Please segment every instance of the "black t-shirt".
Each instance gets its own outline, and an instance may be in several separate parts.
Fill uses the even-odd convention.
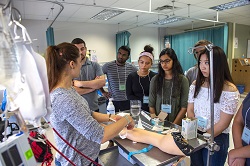
[[[138,72],[133,72],[128,75],[126,82],[126,91],[127,99],[130,100],[141,100],[142,106],[142,110],[149,112],[149,109],[148,104],[144,103],[143,102],[143,96],[149,96],[150,80],[151,82],[152,77],[154,77],[157,73],[150,71],[150,72],[147,76],[143,77],[141,77],[136,73]]]

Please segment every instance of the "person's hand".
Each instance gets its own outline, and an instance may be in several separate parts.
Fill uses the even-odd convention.
[[[246,159],[244,158],[236,158],[234,157],[234,153],[237,153],[237,149],[233,149],[229,151],[228,156],[228,165],[231,166],[244,166],[245,164]]]
[[[150,114],[150,115],[152,119],[157,117],[155,113],[154,114]]]
[[[116,121],[121,120],[119,119],[123,118],[123,116],[117,115],[111,115],[111,118]]]
[[[135,123],[132,117],[128,115],[126,115],[130,120],[130,122],[127,126],[128,131],[129,130],[132,130],[134,128],[135,124]]]
[[[106,92],[102,92],[102,95],[107,99],[111,98],[111,94],[110,93],[105,91]]]
[[[100,79],[100,76],[96,76],[95,80],[96,79]]]
[[[229,151],[228,154],[228,165],[231,166],[235,159],[233,156],[233,153],[234,149],[233,149]]]
[[[73,80],[73,85],[80,88],[81,87],[83,87],[81,83],[81,81],[75,80]]]
[[[245,166],[246,159],[244,158],[236,158],[230,166]]]

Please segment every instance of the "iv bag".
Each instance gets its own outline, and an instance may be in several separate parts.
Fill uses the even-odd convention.
[[[3,84],[7,88],[9,101],[8,103],[16,106],[22,115],[24,119],[28,121],[35,126],[40,126],[41,118],[47,115],[49,110],[51,111],[48,89],[46,83],[47,83],[45,77],[46,69],[45,60],[41,57],[37,57],[37,56],[30,47],[29,51],[26,45],[26,41],[25,39],[28,34],[25,27],[19,23],[13,20],[14,26],[18,26],[22,31],[22,38],[13,38],[8,33],[4,32],[4,30],[8,32],[10,31],[7,27],[3,27],[3,33],[0,33],[2,40],[1,51],[4,53],[0,55],[0,62],[2,66],[0,74],[0,84]],[[2,22],[4,26],[4,20],[1,16],[1,10],[0,12],[0,16],[2,20],[0,20],[0,25]],[[15,109],[9,108],[10,111]]]
[[[19,68],[18,61],[16,56],[14,47],[14,43],[9,32],[6,27],[4,18],[2,14],[2,10],[0,10],[0,84],[6,88],[9,96],[11,104],[8,106],[16,107],[14,103],[11,100],[14,100],[20,91],[23,91],[17,86],[17,82],[20,82],[21,76]],[[11,108],[9,109],[13,110],[16,108]]]

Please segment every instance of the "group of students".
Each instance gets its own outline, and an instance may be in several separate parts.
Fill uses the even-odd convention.
[[[208,44],[200,44],[194,48],[198,64],[194,69],[197,71],[196,77],[189,87],[188,79],[184,76],[182,68],[174,50],[170,48],[163,49],[159,55],[158,72],[157,74],[149,70],[153,62],[153,48],[149,46],[145,46],[144,51],[140,53],[138,62],[139,66],[139,70],[129,63],[126,62],[130,55],[130,49],[123,45],[118,51],[116,60],[106,63],[102,68],[103,73],[106,74],[109,82],[109,91],[102,90],[103,96],[114,98],[114,104],[117,111],[127,110],[130,106],[129,99],[137,99],[143,101],[142,109],[150,112],[151,116],[154,117],[158,115],[160,111],[165,110],[169,111],[167,120],[176,124],[180,124],[187,112],[187,117],[195,117],[204,122],[204,132],[211,133],[209,82],[210,77],[209,66],[209,51],[204,47]],[[46,60],[50,92],[53,112],[51,116],[51,123],[61,136],[77,149],[93,160],[97,160],[100,149],[100,144],[105,142],[116,136],[126,127],[127,129],[127,138],[139,142],[151,144],[168,153],[178,155],[188,155],[178,144],[173,135],[163,135],[147,131],[134,128],[134,122],[131,116],[127,115],[123,117],[116,115],[109,115],[96,112],[89,108],[88,102],[78,92],[81,90],[73,87],[84,87],[81,83],[76,80],[82,72],[84,58],[81,52],[81,48],[75,44],[67,43],[62,43],[56,46],[48,46],[46,54]],[[237,89],[233,82],[229,69],[225,53],[221,48],[214,46],[213,49],[214,108],[214,133],[216,143],[220,146],[220,150],[212,155],[212,163],[216,163],[216,165],[224,165],[228,153],[229,141],[229,125],[235,113],[239,99],[239,94]],[[248,116],[249,106],[249,94],[239,109],[233,124],[233,136],[236,149],[229,151],[228,160],[229,165],[235,165],[239,163],[249,165],[249,155],[247,153],[250,138],[247,136],[250,116]],[[67,157],[77,165],[90,165],[91,162],[80,155],[61,140],[59,136],[55,135],[55,139],[58,149]],[[208,149],[202,149],[191,154],[191,165],[206,165]],[[71,165],[64,157],[57,154],[56,157],[56,165]],[[111,118],[117,122],[107,125],[103,125],[103,122],[108,122]],[[99,81],[103,79],[98,77],[93,79]],[[245,136],[245,140],[241,141],[241,135]],[[91,87],[92,92],[98,88]],[[243,154],[238,152],[246,152]]]

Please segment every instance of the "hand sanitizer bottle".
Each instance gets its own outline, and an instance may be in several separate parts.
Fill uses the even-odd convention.
[[[110,98],[109,101],[107,108],[107,114],[115,114],[115,108],[112,101],[113,99],[114,98]]]

